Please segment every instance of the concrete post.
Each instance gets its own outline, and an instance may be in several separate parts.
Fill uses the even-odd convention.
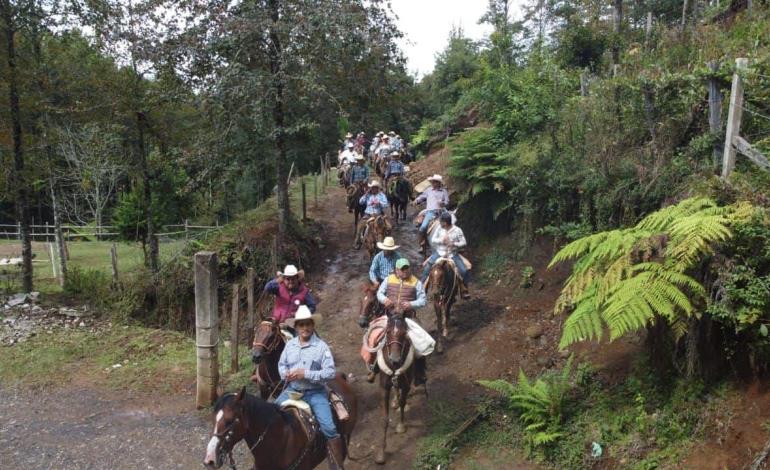
[[[219,328],[218,305],[218,276],[217,269],[218,265],[216,253],[203,251],[195,254],[194,261],[196,332],[197,366],[197,383],[196,406],[200,408],[207,407],[213,404],[217,397],[217,388],[219,376],[218,361]]]

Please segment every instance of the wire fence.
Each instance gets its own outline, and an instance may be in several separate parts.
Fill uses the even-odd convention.
[[[82,226],[65,224],[61,226],[64,238],[70,241],[88,241],[92,240],[105,241],[117,239],[121,234],[114,225],[90,225]],[[155,236],[162,238],[183,238],[187,239],[199,233],[220,229],[219,223],[213,226],[205,225],[193,225],[186,221],[179,224],[163,225]],[[54,224],[33,224],[29,226],[31,231],[30,236],[33,241],[54,241],[55,235],[55,228]],[[14,224],[0,224],[0,239],[21,240],[21,223]]]

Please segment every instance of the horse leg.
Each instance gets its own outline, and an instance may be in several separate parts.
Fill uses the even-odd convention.
[[[399,421],[396,427],[395,432],[400,435],[406,431],[406,427],[404,421],[405,412],[406,404],[409,392],[409,385],[407,381],[405,386],[400,388],[400,390],[398,394],[400,411],[399,416]]]
[[[442,329],[441,333],[442,339],[446,340],[448,337],[448,329],[449,315],[449,311],[451,307],[451,301],[448,301],[442,310]]]
[[[383,411],[383,431],[381,443],[381,447],[375,451],[375,462],[378,464],[384,464],[386,460],[385,453],[386,448],[387,432],[389,424],[389,414],[390,384],[386,384],[383,390],[383,401],[382,405]]]
[[[437,338],[436,345],[436,352],[441,355],[444,351],[444,339],[441,335],[443,328],[443,315],[442,310],[443,310],[439,301],[434,301],[434,309],[436,317]]]

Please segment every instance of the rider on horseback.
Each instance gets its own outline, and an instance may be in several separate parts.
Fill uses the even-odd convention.
[[[431,223],[444,209],[449,203],[449,198],[448,191],[443,187],[443,183],[441,175],[436,174],[428,178],[432,186],[420,194],[413,202],[414,206],[426,201],[426,209],[423,220],[420,226],[419,230],[421,238],[425,238]]]
[[[400,246],[395,244],[393,237],[385,237],[383,242],[377,242],[377,246],[381,251],[372,260],[369,272],[369,277],[372,283],[377,286],[395,271],[396,261],[402,257],[400,253],[396,251]]]
[[[282,272],[277,272],[276,278],[269,281],[264,287],[264,291],[275,296],[275,301],[272,316],[278,323],[285,323],[288,319],[293,318],[297,310],[300,305],[306,305],[311,312],[315,312],[316,308],[316,303],[308,288],[304,284],[301,279],[303,273],[297,269],[294,265],[287,265]]]
[[[364,214],[368,217],[360,225],[356,239],[355,248],[357,249],[361,247],[366,229],[369,225],[376,217],[385,215],[385,211],[389,205],[387,198],[380,190],[380,184],[378,180],[374,180],[368,184],[369,190],[360,198],[359,203],[365,207]]]
[[[319,317],[311,313],[311,309],[300,305],[296,316],[292,319],[298,335],[287,343],[278,363],[279,375],[288,384],[276,400],[279,405],[290,398],[290,392],[302,393],[302,400],[310,406],[321,431],[327,440],[330,469],[342,469],[345,456],[344,445],[335,425],[326,385],[336,377],[335,364],[329,346],[315,334],[315,322]]]
[[[415,310],[426,305],[427,299],[423,285],[411,272],[409,261],[405,258],[401,258],[396,261],[394,273],[389,275],[385,282],[381,283],[377,293],[377,298],[390,314],[400,313],[407,317],[415,318]],[[425,355],[430,352],[424,352],[415,359],[415,372],[414,385],[423,385],[427,380]],[[373,382],[378,369],[375,362],[370,367],[370,372],[367,378],[368,382]],[[410,328],[419,329],[421,334],[428,335],[416,322],[409,322]]]
[[[356,154],[355,159],[355,163],[350,171],[350,184],[360,184],[368,182],[369,176],[369,168],[365,164],[365,160],[364,156],[360,154]]]
[[[394,177],[397,178],[403,175],[405,170],[404,165],[400,160],[400,153],[396,151],[390,152],[390,160],[386,168],[384,176],[386,187],[387,187],[389,180]]]
[[[421,278],[423,284],[427,279],[433,264],[440,258],[447,258],[452,260],[462,280],[460,290],[462,298],[467,300],[471,297],[468,292],[469,274],[467,267],[463,259],[459,254],[458,250],[466,246],[467,242],[461,229],[452,223],[452,215],[448,212],[444,212],[439,217],[440,227],[436,229],[431,237],[431,245],[434,249],[433,254],[425,262],[425,266]]]

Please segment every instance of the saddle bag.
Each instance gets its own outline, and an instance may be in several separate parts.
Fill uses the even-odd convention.
[[[331,404],[335,411],[337,416],[340,421],[346,421],[350,418],[349,413],[345,404],[343,400],[337,393],[330,389],[329,390],[329,399]]]

